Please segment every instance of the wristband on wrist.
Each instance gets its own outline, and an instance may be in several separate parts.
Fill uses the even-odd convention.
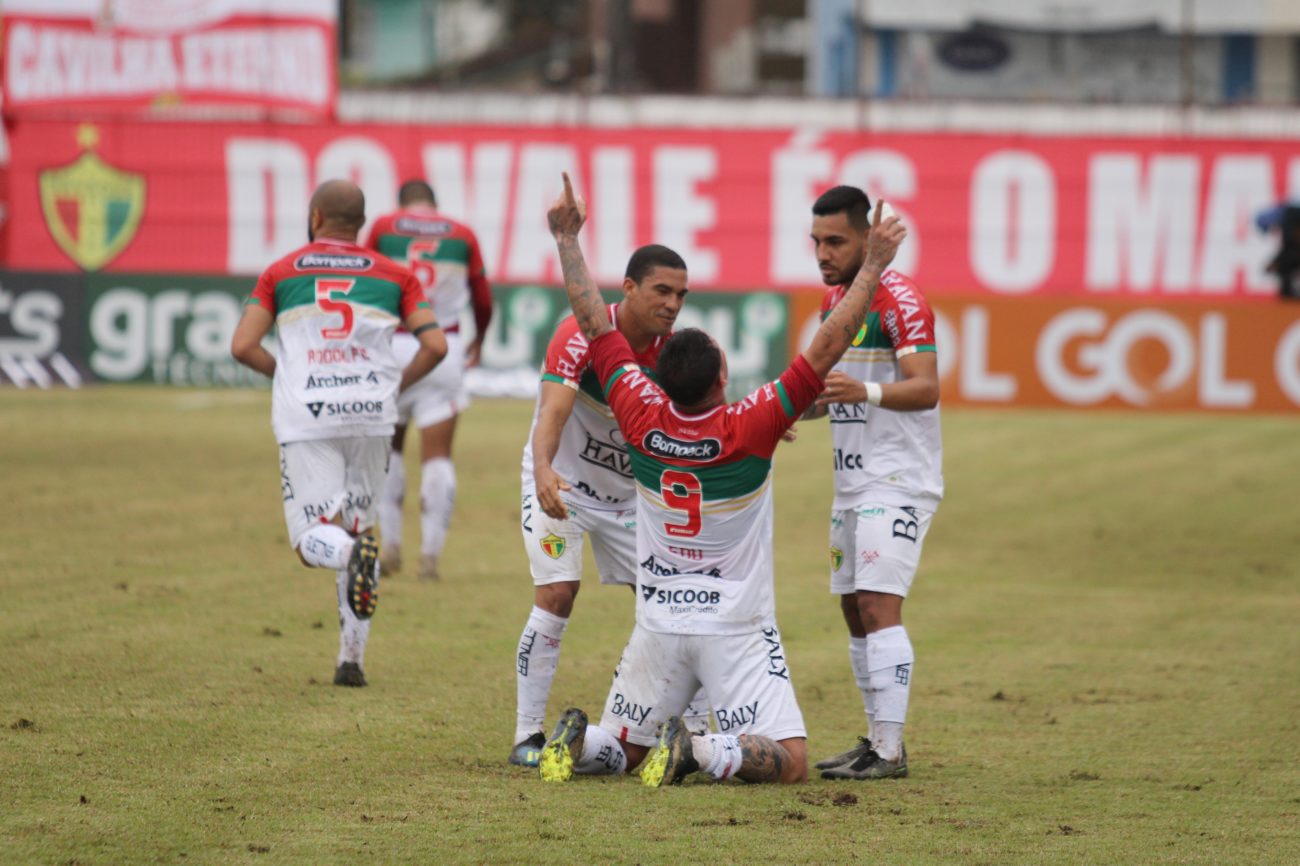
[[[878,383],[874,382],[865,382],[864,384],[866,391],[866,399],[869,404],[875,406],[880,406],[883,394],[882,386]]]
[[[439,326],[437,322],[432,322],[421,325],[417,327],[411,332],[413,336],[417,337],[422,333],[429,330],[438,328]]]

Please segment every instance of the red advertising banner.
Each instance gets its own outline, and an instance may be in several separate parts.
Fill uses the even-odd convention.
[[[1277,293],[1266,267],[1278,241],[1253,226],[1253,214],[1289,194],[1300,198],[1300,146],[1288,141],[1074,137],[652,128],[215,124],[126,121],[93,126],[21,118],[13,127],[9,267],[43,271],[75,269],[167,273],[253,274],[304,239],[310,190],[324,178],[351,177],[363,185],[372,217],[392,207],[399,182],[421,176],[433,183],[444,211],[476,228],[491,278],[500,282],[554,284],[559,275],[544,216],[564,170],[570,172],[592,211],[584,241],[593,270],[605,285],[619,282],[629,253],[642,243],[663,242],[685,256],[694,287],[736,290],[791,289],[819,284],[809,239],[811,203],[819,192],[837,183],[855,184],[891,202],[911,228],[896,264],[933,296],[1261,300]]]
[[[1294,413],[1300,406],[1300,303],[1280,301],[1256,304],[1143,304],[1119,301],[1047,299],[1033,302],[1002,298],[939,298],[934,303],[943,406],[1056,407]],[[805,291],[791,296],[791,353],[806,345],[817,325],[821,292]]]
[[[241,105],[300,110],[321,117],[331,116],[335,92],[335,47],[336,5],[330,0],[20,0],[4,0],[3,69],[5,112],[17,116],[52,108],[91,108],[97,113],[128,112],[158,104]]]

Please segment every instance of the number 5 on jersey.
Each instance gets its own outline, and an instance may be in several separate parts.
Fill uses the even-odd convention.
[[[334,293],[346,295],[356,283],[354,279],[318,278],[315,283],[316,305],[325,312],[338,313],[343,317],[341,326],[321,329],[321,336],[326,339],[335,340],[346,339],[353,331],[354,315],[351,305],[345,300],[337,300],[333,297]]]
[[[686,524],[665,522],[665,530],[668,535],[681,538],[694,537],[699,534],[702,524],[701,510],[702,502],[702,490],[699,480],[692,473],[675,470],[664,470],[661,476],[661,495],[668,509],[686,513]]]

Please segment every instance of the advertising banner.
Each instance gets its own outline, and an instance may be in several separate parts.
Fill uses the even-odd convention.
[[[475,126],[287,125],[124,121],[94,125],[20,119],[13,127],[9,266],[32,270],[253,274],[304,240],[310,191],[322,180],[347,176],[362,184],[372,218],[393,207],[398,183],[415,176],[429,179],[446,214],[470,223],[480,240],[490,279],[503,284],[558,284],[559,270],[544,214],[567,170],[590,205],[591,220],[582,237],[592,271],[603,285],[617,285],[630,252],[646,242],[664,243],[684,255],[694,289],[791,291],[820,284],[809,238],[811,201],[832,184],[851,183],[891,202],[911,230],[895,264],[929,294],[1010,298],[1262,301],[1277,293],[1266,267],[1278,241],[1254,227],[1253,215],[1288,195],[1300,198],[1300,153],[1292,141],[843,132],[796,129],[762,130]]]
[[[0,385],[48,387],[52,385],[81,386],[85,373],[85,280],[79,275],[0,272]]]
[[[22,116],[52,108],[93,109],[96,113],[129,112],[156,105],[250,105],[270,109],[293,109],[321,117],[331,116],[335,92],[335,32],[337,4],[328,0],[22,0],[2,0],[4,108],[7,115]]]
[[[948,298],[933,301],[943,406],[987,406],[1285,412],[1300,409],[1300,303],[1236,304],[1137,304],[1133,302]],[[807,343],[817,326],[820,291],[791,295],[791,352]]]

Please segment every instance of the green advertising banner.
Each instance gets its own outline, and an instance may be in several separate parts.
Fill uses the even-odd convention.
[[[149,383],[188,386],[268,386],[270,381],[236,362],[230,355],[230,342],[252,280],[222,277],[172,277],[87,274],[87,367],[100,381]]]
[[[787,297],[776,293],[715,293],[691,292],[677,320],[677,328],[699,327],[714,337],[727,355],[729,374],[729,397],[738,399],[781,373],[787,362],[789,315]],[[470,375],[471,391],[483,394],[530,394],[535,392],[538,372],[549,340],[559,322],[570,313],[563,291],[539,286],[495,287],[496,310],[484,342],[481,366]],[[608,301],[615,302],[621,297],[621,292],[604,292]]]
[[[98,380],[192,386],[267,386],[267,380],[230,358],[230,340],[252,282],[242,278],[177,276],[173,277],[92,274],[86,276],[84,365]],[[738,398],[779,375],[787,361],[789,301],[777,293],[691,293],[676,326],[703,328],[717,340],[728,356],[731,397]],[[467,376],[471,391],[481,395],[530,396],[536,392],[538,371],[554,328],[569,312],[564,293],[556,288],[524,285],[494,287],[496,308],[484,342],[480,365]],[[473,330],[469,314],[462,319],[462,330]],[[605,293],[612,303],[622,297],[620,292]]]

